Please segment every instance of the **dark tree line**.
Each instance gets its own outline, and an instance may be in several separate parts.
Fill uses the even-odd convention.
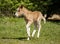
[[[60,0],[0,0],[0,16],[10,16],[14,15],[15,12],[17,7],[20,5],[22,5],[22,4],[30,10],[35,11],[36,10],[40,11],[44,14],[47,14],[49,16],[51,14],[56,13],[60,14]]]

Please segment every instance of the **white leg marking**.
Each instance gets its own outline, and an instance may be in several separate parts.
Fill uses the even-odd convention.
[[[28,40],[30,40],[29,36],[27,39]]]
[[[34,29],[32,35],[33,38],[36,32],[37,26],[37,22],[34,22]]]
[[[40,32],[41,27],[39,27],[38,31],[37,38],[39,38]]]
[[[34,30],[32,34],[32,37],[34,37],[36,30]]]
[[[32,22],[28,22],[26,26],[27,30],[28,37],[27,40],[31,39],[30,38],[30,26]]]
[[[27,33],[29,37],[30,35],[30,28],[28,24],[27,23],[26,29],[27,27]]]
[[[27,23],[26,29],[27,27],[27,32],[28,36],[27,40],[29,40],[30,34],[30,28],[28,24]]]
[[[41,27],[40,22],[38,22],[38,29],[37,38],[39,38]]]

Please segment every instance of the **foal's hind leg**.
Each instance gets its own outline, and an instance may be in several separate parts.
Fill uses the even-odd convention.
[[[30,38],[30,26],[32,23],[32,21],[28,21],[26,26],[27,30],[28,37],[27,40],[31,39]]]
[[[38,25],[38,29],[37,38],[39,38],[41,27],[41,21],[37,21]]]
[[[32,35],[33,38],[36,32],[37,26],[37,22],[34,22],[34,29]]]

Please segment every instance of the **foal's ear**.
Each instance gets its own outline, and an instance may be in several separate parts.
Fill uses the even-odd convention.
[[[25,6],[21,5],[20,8],[23,8]]]

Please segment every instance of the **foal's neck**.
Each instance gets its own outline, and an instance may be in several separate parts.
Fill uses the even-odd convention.
[[[23,8],[22,12],[23,11],[24,12],[24,16],[28,14],[29,12],[29,10],[24,7]]]
[[[29,14],[29,10],[27,8],[23,7],[23,10],[22,10],[24,14],[23,15],[25,20],[27,20]]]
[[[23,7],[23,11],[25,12],[29,11],[27,8]]]

